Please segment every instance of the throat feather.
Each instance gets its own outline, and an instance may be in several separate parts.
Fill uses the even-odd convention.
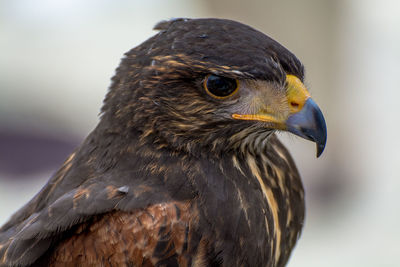
[[[279,209],[277,201],[272,191],[265,183],[263,179],[259,168],[254,157],[248,154],[247,159],[247,163],[252,174],[257,180],[259,184],[262,191],[263,195],[266,199],[268,203],[268,206],[272,214],[273,219],[274,239],[275,237],[274,256],[273,254],[276,263],[279,260],[280,254],[281,238],[282,232],[280,227],[279,216],[278,217]],[[269,229],[267,217],[266,220],[267,233]]]

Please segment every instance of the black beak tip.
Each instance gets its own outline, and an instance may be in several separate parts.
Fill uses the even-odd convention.
[[[316,146],[317,154],[316,152],[316,157],[319,158],[322,154],[325,148],[325,143],[317,143]]]
[[[317,158],[320,157],[324,150],[326,145],[327,139],[327,129],[324,117],[323,117],[322,113],[318,107],[317,105],[317,109],[315,111],[314,116],[316,124],[316,128],[315,130],[316,134],[315,139],[316,144],[317,154],[316,153]]]

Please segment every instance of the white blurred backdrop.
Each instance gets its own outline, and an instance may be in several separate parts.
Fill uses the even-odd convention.
[[[34,195],[68,155],[96,125],[101,104],[122,54],[154,34],[152,28],[158,21],[175,17],[216,17],[234,19],[257,28],[277,40],[298,56],[306,67],[307,83],[314,98],[324,112],[328,127],[328,144],[321,158],[315,159],[315,148],[313,144],[287,134],[281,136],[295,158],[306,188],[307,212],[305,228],[289,263],[290,267],[313,266],[399,266],[400,212],[400,158],[398,154],[400,147],[400,123],[398,107],[400,96],[400,2],[396,0],[339,0],[272,1],[258,0],[251,1],[227,0],[213,1],[155,0],[141,1],[71,0],[0,0],[0,224]]]

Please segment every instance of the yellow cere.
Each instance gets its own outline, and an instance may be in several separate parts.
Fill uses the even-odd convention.
[[[293,75],[287,75],[286,77],[287,89],[287,94],[286,92],[288,102],[290,109],[290,113],[295,113],[301,110],[303,107],[307,99],[310,98],[310,94],[300,79]]]

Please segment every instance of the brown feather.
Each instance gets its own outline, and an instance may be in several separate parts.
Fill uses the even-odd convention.
[[[191,260],[187,253],[199,244],[191,244],[191,235],[198,222],[196,214],[198,210],[189,202],[172,202],[170,203],[162,203],[132,212],[126,212],[116,211],[99,216],[98,220],[89,225],[81,226],[65,240],[55,247],[49,262],[50,266],[99,266],[103,264],[103,266],[154,266],[163,262],[176,262],[181,266],[190,266]],[[203,256],[204,245],[200,245],[198,250],[198,254],[195,261],[200,261]]]

